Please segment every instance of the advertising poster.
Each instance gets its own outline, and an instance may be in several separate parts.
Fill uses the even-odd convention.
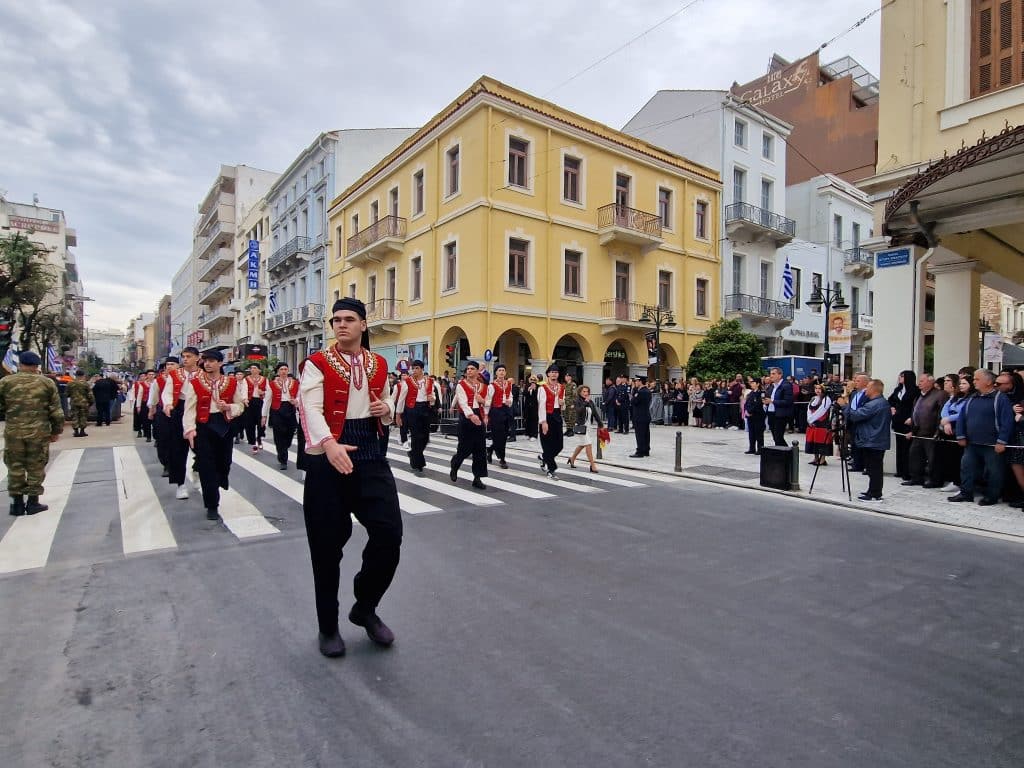
[[[851,313],[849,309],[845,310],[834,310],[830,313],[828,330],[829,352],[835,354],[846,354],[852,351]]]

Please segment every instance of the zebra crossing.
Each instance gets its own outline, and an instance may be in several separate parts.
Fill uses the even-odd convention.
[[[220,542],[240,543],[304,531],[301,506],[303,495],[302,473],[294,469],[295,450],[291,449],[289,469],[281,472],[271,449],[253,455],[246,444],[235,448],[230,490],[222,492],[219,523],[205,522],[198,484],[190,482],[190,500],[175,500],[174,489],[162,476],[155,454],[150,445],[138,443],[110,448],[67,449],[55,454],[47,473],[45,500],[50,509],[37,515],[21,517],[0,516],[0,576],[63,564],[92,564],[153,553],[176,551],[211,542],[211,534],[224,533]],[[456,448],[455,442],[435,438],[425,452],[427,463],[425,475],[411,472],[398,440],[393,438],[389,451],[402,511],[411,516],[439,514],[467,508],[497,508],[510,503],[532,503],[676,481],[674,477],[602,466],[600,474],[588,473],[585,464],[575,471],[565,466],[556,481],[545,477],[530,452],[508,451],[508,470],[490,465],[486,492],[470,488],[469,464],[464,465],[459,484],[452,484],[448,477],[450,459]],[[6,487],[6,468],[0,463],[0,487]]]

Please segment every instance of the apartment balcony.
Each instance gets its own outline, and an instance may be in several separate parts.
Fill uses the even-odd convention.
[[[233,236],[233,224],[228,224],[217,221],[207,233],[204,239],[200,241],[195,253],[196,257],[201,260],[206,259],[217,248],[230,246]]]
[[[367,325],[371,334],[384,333],[398,333],[402,322],[403,308],[403,300],[381,299],[371,303],[367,307]]]
[[[313,243],[310,237],[299,236],[293,238],[273,252],[268,260],[267,265],[268,270],[275,270],[283,266],[293,258],[297,260],[308,260],[309,255],[313,249]]]
[[[219,248],[210,256],[205,265],[202,265],[197,277],[197,281],[201,283],[214,281],[223,273],[233,267],[234,263],[230,248],[225,246]]]
[[[215,350],[221,350],[235,346],[233,337],[226,334],[218,334],[211,337],[204,342],[201,348],[203,352]]]
[[[614,333],[624,328],[641,328],[654,329],[650,323],[641,323],[640,318],[644,312],[646,304],[617,299],[602,300],[599,322],[599,328],[603,334]]]
[[[784,245],[795,238],[795,221],[777,213],[746,203],[740,202],[728,205],[725,209],[726,230],[729,237],[746,241],[772,241],[778,246]]]
[[[264,333],[268,339],[284,336],[308,330],[323,330],[325,318],[324,313],[324,305],[311,303],[298,307],[267,317],[264,323]]]
[[[203,313],[199,316],[197,326],[199,328],[208,330],[219,325],[227,321],[229,322],[234,320],[235,314],[230,308],[228,304],[222,304]]]
[[[859,277],[868,278],[874,276],[875,266],[874,253],[858,247],[849,249],[844,251],[844,273]]]
[[[613,243],[636,245],[646,248],[656,248],[663,243],[661,218],[655,214],[612,203],[598,209],[598,232],[600,245],[606,245]]]
[[[392,214],[381,218],[347,240],[346,259],[350,264],[357,265],[364,263],[373,258],[382,258],[390,253],[403,253],[407,227],[407,220]]]
[[[222,275],[211,282],[209,286],[200,293],[198,300],[199,304],[213,305],[221,303],[226,296],[230,295],[233,289],[233,283],[230,275]]]
[[[199,222],[194,230],[199,233],[206,229],[215,220],[219,220],[224,229],[230,230],[234,225],[234,210],[235,200],[234,195],[223,195],[218,199],[217,204],[211,206],[207,212],[201,215]]]
[[[792,303],[786,302],[745,294],[731,294],[724,297],[723,306],[723,314],[727,316],[737,316],[745,320],[752,326],[770,325],[780,328],[787,326],[792,323],[794,316],[794,307]]]
[[[859,336],[866,338],[870,337],[873,333],[873,316],[864,314],[851,314],[852,332],[854,336]]]

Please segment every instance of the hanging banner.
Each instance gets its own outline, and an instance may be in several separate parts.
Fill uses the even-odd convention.
[[[647,332],[645,336],[648,354],[648,365],[657,365],[659,361],[659,354],[657,342],[657,332]]]
[[[852,353],[851,311],[847,310],[834,310],[830,312],[828,333],[829,353],[838,354]]]
[[[1002,365],[1003,361],[1003,347],[1004,341],[1002,335],[998,333],[992,333],[984,332],[983,359],[982,365],[986,367],[989,363]]]
[[[248,251],[248,273],[247,277],[249,290],[257,290],[259,287],[259,269],[260,265],[259,240],[249,240]]]

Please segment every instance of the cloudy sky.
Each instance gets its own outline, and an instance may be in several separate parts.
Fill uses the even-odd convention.
[[[722,88],[763,75],[773,51],[793,60],[813,51],[878,6],[878,0],[827,2],[820,0],[522,0],[510,4],[483,0],[393,0],[382,2],[216,0],[0,1],[0,187],[11,201],[29,201],[36,192],[42,205],[63,209],[78,235],[77,257],[86,293],[97,300],[86,307],[89,328],[124,328],[131,315],[152,310],[189,252],[196,208],[222,162],[282,171],[319,131],[340,128],[420,125],[484,73],[617,128],[624,124],[658,88]],[[824,62],[848,54],[878,74],[878,14],[825,49]],[[566,80],[684,7],[676,16],[566,84]]]

